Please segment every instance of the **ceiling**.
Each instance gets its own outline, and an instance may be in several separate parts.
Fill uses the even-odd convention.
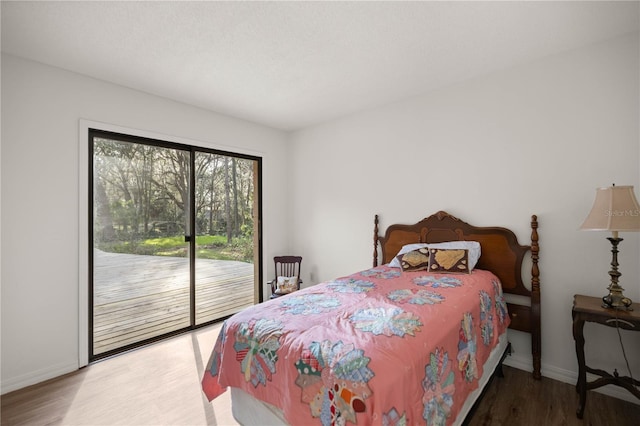
[[[541,2],[398,2],[217,2],[159,1],[11,2],[2,0],[2,51],[8,53],[207,109],[284,130],[299,129],[417,95],[482,75],[639,30],[640,2],[587,1]]]

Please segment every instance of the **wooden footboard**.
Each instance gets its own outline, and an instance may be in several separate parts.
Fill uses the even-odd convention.
[[[540,288],[538,259],[539,249],[537,228],[538,223],[536,214],[531,217],[531,245],[520,245],[515,234],[510,229],[499,227],[475,227],[443,211],[440,211],[412,225],[396,224],[388,226],[383,237],[379,235],[379,216],[375,215],[374,226],[374,240],[373,267],[378,266],[378,247],[382,258],[381,264],[389,263],[404,245],[414,243],[433,243],[458,240],[477,241],[481,244],[481,255],[476,268],[492,271],[501,280],[504,293],[528,297],[531,303],[527,305],[512,303],[507,303],[511,319],[510,328],[530,333],[532,341],[533,378],[541,379],[541,332],[540,309]],[[522,263],[527,252],[530,252],[532,261],[531,278],[531,289],[527,289],[522,278]]]

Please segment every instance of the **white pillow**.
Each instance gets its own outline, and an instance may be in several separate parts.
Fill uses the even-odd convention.
[[[468,249],[469,271],[473,270],[479,259],[481,255],[481,247],[479,242],[475,241],[449,241],[451,242],[434,243],[428,244],[428,248],[445,249]]]
[[[296,276],[290,277],[279,276],[277,277],[275,294],[287,294],[297,290],[297,286],[298,280]]]
[[[417,249],[429,247],[427,243],[413,243],[411,244],[404,245],[388,265],[390,267],[402,268],[399,257],[404,254]]]

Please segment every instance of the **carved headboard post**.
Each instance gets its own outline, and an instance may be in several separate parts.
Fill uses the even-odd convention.
[[[373,254],[373,267],[377,267],[378,265],[378,261],[377,257],[378,257],[377,251],[378,243],[379,221],[378,215],[376,213],[374,220],[374,242],[373,247],[374,245]]]
[[[532,276],[531,285],[531,304],[532,314],[531,319],[532,323],[532,346],[533,368],[534,368],[533,375],[535,379],[541,379],[541,324],[540,301],[540,292],[539,269],[538,263],[539,255],[538,234],[537,230],[538,226],[537,216],[532,214],[531,223],[532,232],[531,237]]]

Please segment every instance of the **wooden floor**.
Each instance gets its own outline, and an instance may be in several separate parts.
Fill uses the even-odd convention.
[[[232,417],[228,392],[210,403],[201,393],[200,380],[221,325],[216,325],[185,334],[93,364],[81,370],[44,383],[3,395],[1,399],[1,424],[9,426],[18,425],[225,425],[233,426],[237,424]],[[591,391],[588,394],[584,420],[579,420],[574,416],[578,398],[573,385],[544,378],[540,381],[532,380],[530,373],[504,366],[505,378],[494,378],[470,423],[471,426],[487,425],[548,426],[562,425],[591,426],[637,426],[640,422],[640,406]]]
[[[587,391],[587,400],[583,420],[578,419],[575,414],[579,399],[574,385],[543,377],[540,381],[534,380],[531,374],[520,370],[504,366],[505,378],[494,377],[471,420],[469,426],[509,425],[530,426],[536,425],[555,426],[640,426],[640,405],[614,398],[594,391]]]
[[[94,354],[99,354],[169,332],[190,326],[189,301],[189,264],[187,258],[108,253],[96,250],[94,256]],[[254,303],[254,265],[245,262],[196,259],[196,325],[201,324],[233,314]]]

